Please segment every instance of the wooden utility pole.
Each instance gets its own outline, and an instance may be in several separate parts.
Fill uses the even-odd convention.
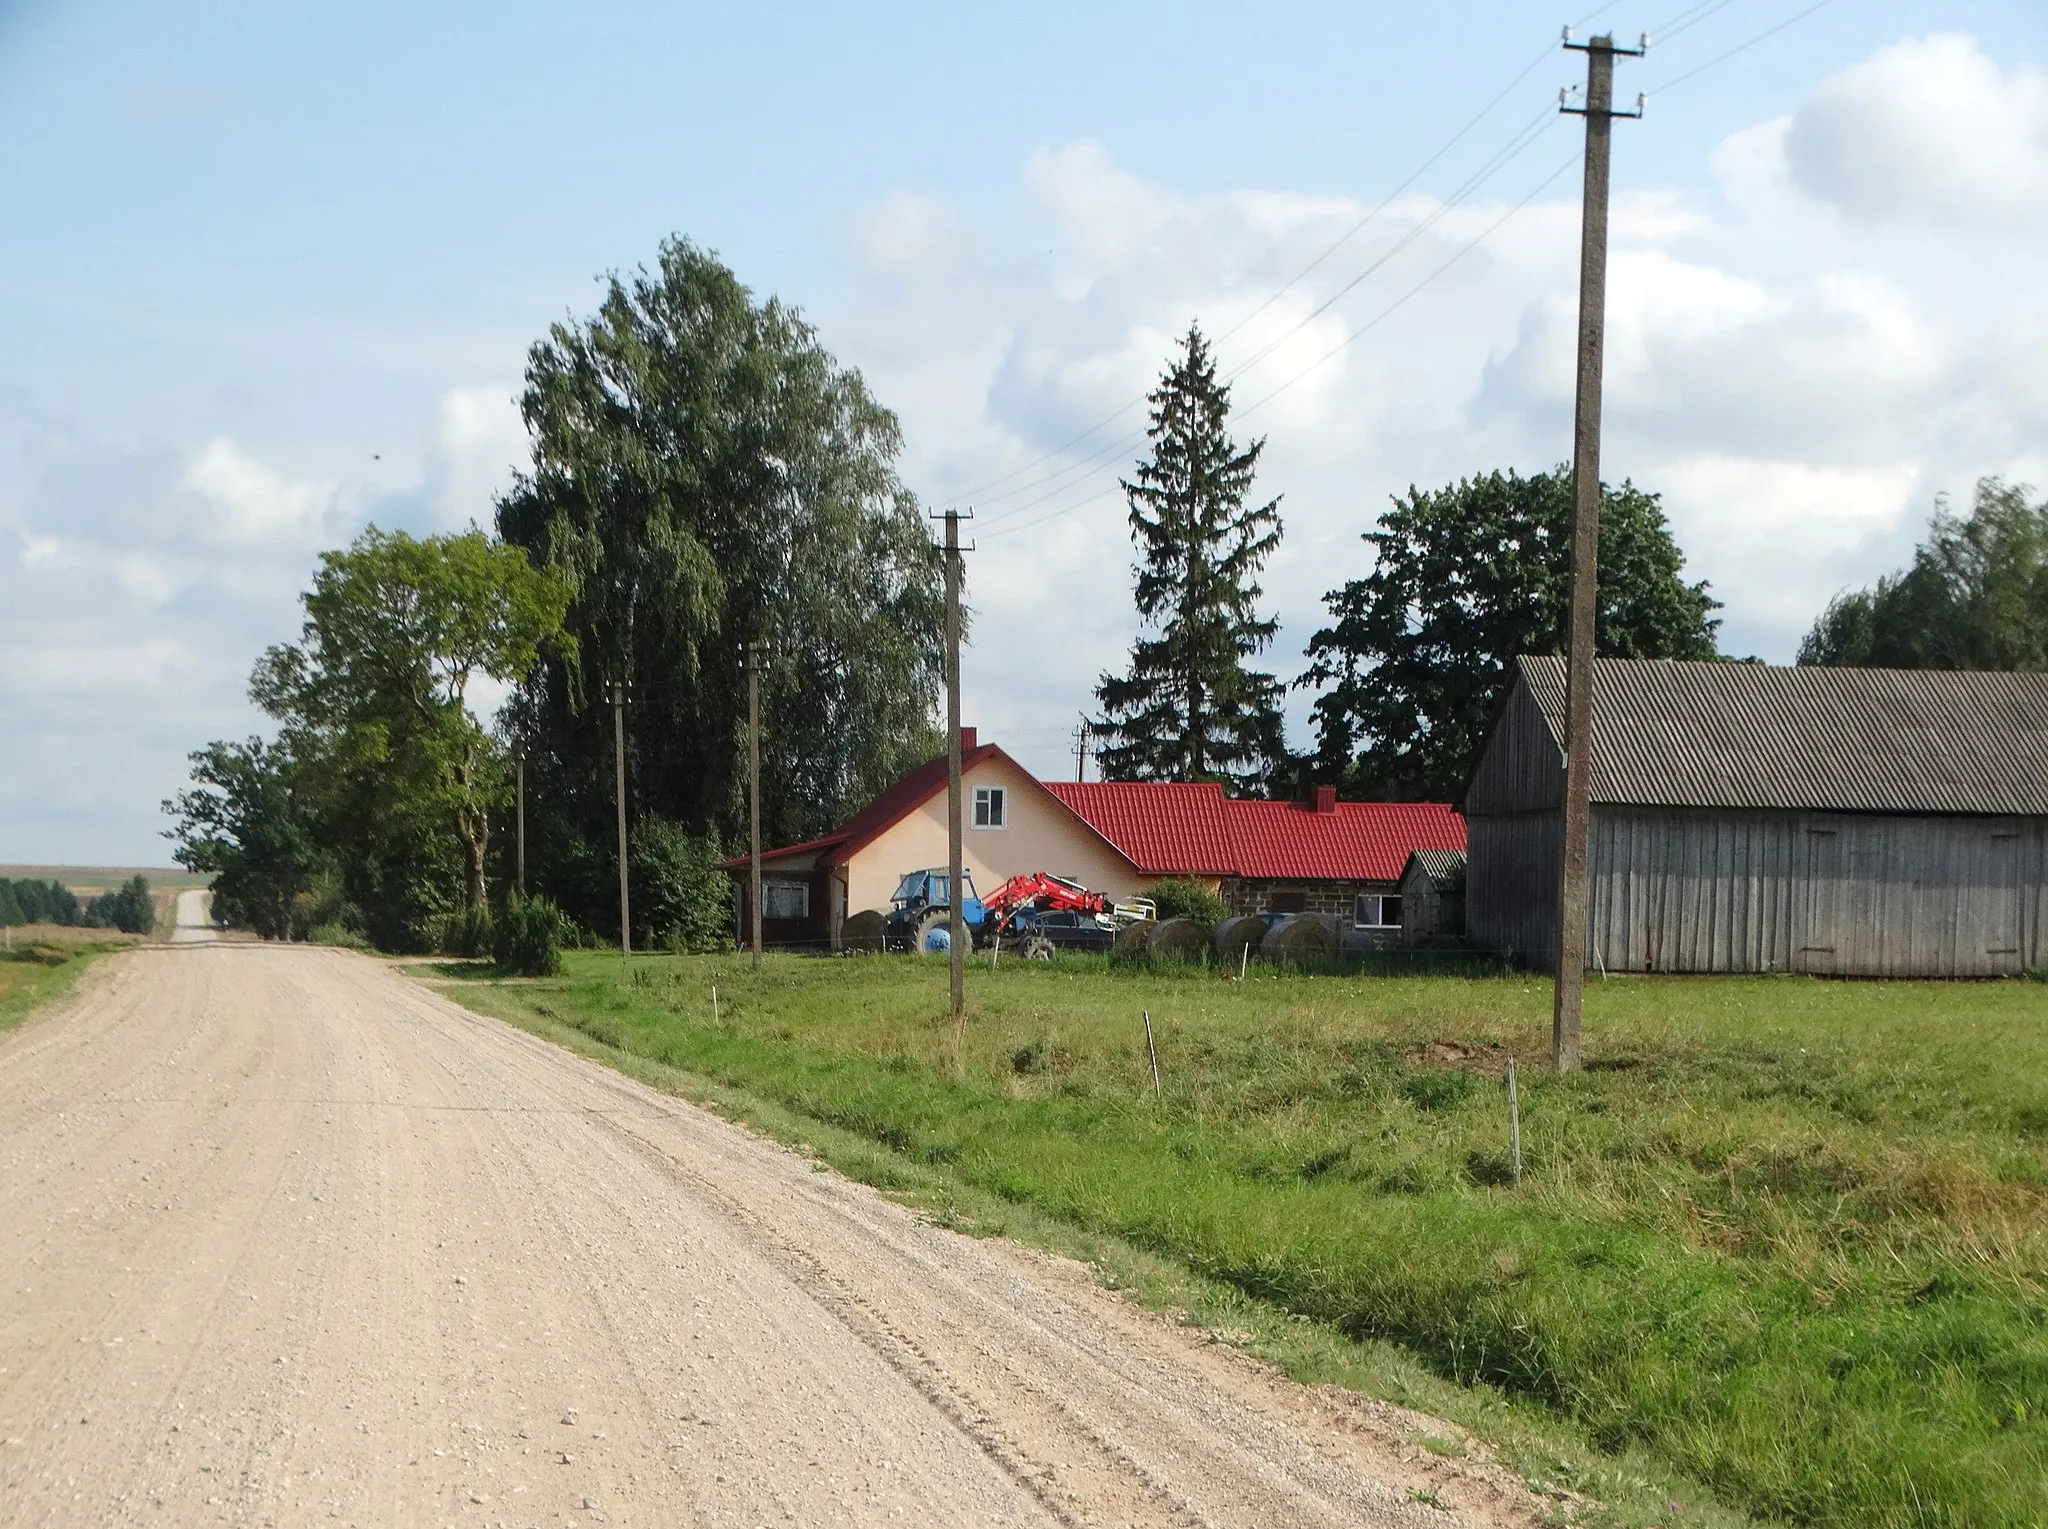
[[[1563,46],[1587,54],[1588,79],[1583,107],[1561,103],[1561,110],[1586,117],[1579,332],[1573,471],[1572,585],[1567,666],[1566,780],[1553,1035],[1553,1065],[1560,1073],[1579,1067],[1583,975],[1588,939],[1588,851],[1592,689],[1598,602],[1598,545],[1601,508],[1600,451],[1611,130],[1614,116],[1641,116],[1611,109],[1615,56],[1640,56],[1642,49],[1616,49],[1611,35],[1597,35],[1583,44],[1572,42],[1568,28]]]
[[[759,644],[749,643],[746,650],[746,667],[748,682],[751,847],[750,855],[751,956],[753,970],[759,971],[762,961],[761,803],[761,760],[759,699],[760,659]]]
[[[615,728],[615,792],[616,796],[619,892],[622,955],[630,956],[630,918],[624,715],[627,688],[621,681],[611,686]]]
[[[516,785],[516,886],[520,895],[524,896],[526,889],[525,817],[524,790],[524,751],[515,753]]]
[[[945,601],[945,679],[947,696],[948,773],[948,856],[950,1011],[956,1021],[956,1034],[964,1024],[964,974],[967,937],[963,906],[963,806],[960,685],[960,662],[962,553],[958,533],[961,513],[947,510],[942,517],[945,525],[944,556]]]
[[[1075,781],[1082,784],[1085,780],[1085,770],[1088,753],[1089,731],[1087,719],[1084,715],[1077,725],[1075,733],[1076,741],[1075,750],[1077,763]]]

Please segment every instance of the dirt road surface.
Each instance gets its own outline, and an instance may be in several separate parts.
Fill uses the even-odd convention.
[[[192,889],[179,892],[177,896],[175,924],[170,938],[172,943],[199,943],[218,939],[218,933],[211,918],[211,891]]]
[[[1438,1526],[1531,1522],[1530,1500],[1504,1472],[1413,1448],[1421,1420],[1357,1398],[1287,1384],[1227,1347],[1128,1306],[1063,1261],[953,1234],[728,1123],[448,1002],[369,958],[309,947],[198,943],[136,950],[104,961],[74,1000],[0,1041],[0,1521],[8,1525],[1047,1525]]]

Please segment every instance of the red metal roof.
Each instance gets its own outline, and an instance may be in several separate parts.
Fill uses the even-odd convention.
[[[943,753],[914,768],[827,835],[804,843],[763,851],[764,861],[824,848],[833,851],[820,861],[825,865],[840,864],[936,794],[946,789],[948,776],[948,757]],[[990,756],[1008,758],[996,744],[985,744],[963,752],[962,774]],[[749,864],[749,857],[741,854],[721,864],[723,869],[739,869]],[[1029,774],[1017,766],[1020,774]]]
[[[1463,850],[1466,825],[1451,805],[1440,803],[1337,803],[1327,812],[1302,803],[1230,800],[1216,784],[1046,782],[1046,787],[1148,874],[1227,875],[1272,879],[1398,880],[1410,852],[1417,849]]]
[[[1046,789],[1095,829],[1144,874],[1233,875],[1236,858],[1223,821],[1224,795],[1217,783],[1079,783],[1047,781]]]

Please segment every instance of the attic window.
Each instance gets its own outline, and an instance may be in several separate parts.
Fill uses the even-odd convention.
[[[1006,787],[976,787],[974,791],[972,825],[978,829],[999,829],[1006,827]]]

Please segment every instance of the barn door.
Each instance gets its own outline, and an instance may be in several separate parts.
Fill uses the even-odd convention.
[[[1798,969],[1818,975],[1838,972],[1842,932],[1839,927],[1842,903],[1840,835],[1834,830],[1810,829],[1805,834],[1804,896],[1803,900],[1804,926],[1799,936]]]
[[[2020,929],[2021,899],[2018,834],[2011,832],[1995,832],[1990,835],[1982,880],[1966,890],[1977,906],[1969,910],[1964,926],[1983,942],[1980,950],[1984,968],[1994,974],[2018,974],[2021,970]],[[1960,966],[1965,958],[1979,958],[1978,951],[1958,952]]]

